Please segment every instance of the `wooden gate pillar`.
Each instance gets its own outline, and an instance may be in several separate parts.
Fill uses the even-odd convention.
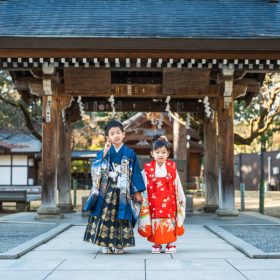
[[[57,175],[58,201],[58,206],[62,213],[73,212],[73,208],[71,196],[71,124],[69,114],[65,109],[66,106],[70,106],[72,98],[70,97],[59,97],[59,115],[57,129],[58,127],[58,139],[57,143],[58,149]],[[67,104],[65,107],[65,102]]]
[[[56,137],[57,129],[57,118],[58,114],[57,109],[57,105],[58,101],[56,96],[50,95],[45,95],[42,97],[43,107],[42,105],[43,116],[42,131],[43,129],[42,138],[42,200],[41,207],[37,211],[39,217],[45,217],[58,215],[60,213],[60,209],[56,207],[57,183],[57,176],[56,172],[57,162],[57,135]]]
[[[219,216],[238,216],[238,211],[235,207],[235,199],[234,176],[234,139],[233,120],[234,116],[233,101],[232,88],[233,90],[233,70],[227,69],[223,69],[224,82],[223,93],[219,98],[218,111],[218,128],[219,132],[218,139],[218,151],[219,159],[218,163],[219,181],[219,207],[215,213]]]
[[[218,162],[217,139],[217,114],[214,110],[212,120],[210,120],[207,118],[204,119],[204,170],[205,192],[205,201],[204,212],[214,212],[217,210],[219,203],[218,175]]]
[[[173,155],[174,159],[183,160],[185,160],[185,164],[182,165],[177,167],[181,181],[185,191],[186,189],[188,170],[188,152],[186,148],[186,127],[174,119],[173,128]],[[179,114],[175,113],[175,116],[179,118]]]

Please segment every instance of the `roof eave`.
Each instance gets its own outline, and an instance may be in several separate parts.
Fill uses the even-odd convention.
[[[196,55],[207,55],[212,58],[226,56],[230,54],[240,57],[243,55],[254,55],[258,58],[263,58],[279,59],[280,49],[280,38],[269,38],[265,37],[255,38],[95,38],[63,37],[40,37],[8,36],[0,36],[0,57],[69,57],[74,56],[87,57],[99,55],[105,55],[109,57],[119,55],[120,58],[128,55],[137,57],[141,54],[157,54],[163,56],[166,54],[170,56],[170,52],[179,57],[185,54],[193,55],[194,59]]]

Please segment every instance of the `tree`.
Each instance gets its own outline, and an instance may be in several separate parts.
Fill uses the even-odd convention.
[[[234,136],[235,144],[240,145],[251,145],[255,139],[261,139],[263,146],[267,147],[272,136],[276,131],[280,131],[280,73],[270,73],[265,76],[263,84],[258,95],[248,104],[244,101],[235,101],[235,124],[244,127],[244,132],[235,132]],[[8,72],[0,71],[0,128],[15,129],[24,131],[28,131],[41,141],[41,114],[41,99],[35,96],[29,94],[27,98],[23,98],[23,93],[19,93],[13,89],[13,82],[11,77]],[[77,147],[82,148],[87,146],[100,147],[100,143],[92,143],[92,138],[102,135],[105,123],[112,117],[111,113],[87,113],[85,119],[74,124],[72,132],[76,132],[76,139],[73,143],[75,148]],[[133,115],[133,113],[118,113],[116,117],[122,121],[127,118]],[[192,128],[194,123],[199,131],[197,124],[203,119],[198,116],[192,116]],[[185,119],[184,113],[182,118]]]
[[[86,113],[82,119],[78,121],[73,124],[72,141],[72,149],[89,149],[94,150],[102,148],[105,142],[104,131],[104,127],[108,121],[114,118],[122,122],[126,119],[130,117],[136,113],[128,112],[118,112],[113,118],[112,113],[102,112],[93,112],[89,113]]]
[[[238,102],[236,100],[234,105],[235,113],[235,124],[246,127],[246,133],[239,134],[235,133],[234,136],[234,140],[235,144],[240,145],[251,145],[254,140],[258,138],[267,147],[272,136],[276,131],[280,131],[280,73],[270,73],[266,75],[263,84],[258,95],[252,99],[251,103],[247,107],[245,101]]]
[[[29,131],[32,135],[41,141],[42,138],[41,133],[41,102],[35,96],[31,96],[30,100],[30,104],[28,104],[24,101],[22,97],[13,87],[13,82],[11,77],[8,72],[4,71],[0,71],[0,127],[3,129],[13,129],[20,130],[25,132]]]
[[[0,71],[0,127],[3,129],[12,129],[30,133],[35,137],[41,141],[42,119],[41,98],[32,95],[28,93],[28,98],[23,98],[25,93],[20,93],[13,88],[13,82],[12,78],[7,71]],[[112,117],[112,113],[105,113],[101,112],[97,113],[92,112],[92,113],[87,112],[82,119],[77,121],[72,124],[72,149],[98,149],[102,146],[104,141],[103,130],[105,125]],[[117,113],[115,117],[121,121],[131,116],[133,113],[124,112],[126,113]],[[30,101],[27,104],[25,100]]]

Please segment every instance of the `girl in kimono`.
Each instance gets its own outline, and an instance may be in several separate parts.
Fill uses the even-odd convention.
[[[176,253],[176,248],[175,241],[177,240],[177,236],[181,236],[184,232],[185,204],[185,197],[179,176],[177,171],[175,162],[168,159],[170,151],[170,145],[165,136],[157,139],[152,143],[151,154],[154,160],[145,164],[142,173],[145,183],[147,187],[147,191],[143,193],[143,199],[138,226],[138,231],[141,236],[147,237],[148,241],[152,242],[152,253],[161,253],[162,249],[162,244],[166,244],[165,253]]]
[[[88,222],[84,236],[84,240],[95,244],[102,247],[102,252],[106,254],[117,253],[117,254],[124,253],[124,247],[136,246],[133,232],[133,228],[138,217],[134,207],[135,204],[141,203],[142,199],[141,193],[146,189],[141,173],[136,155],[134,151],[126,147],[123,143],[125,135],[123,127],[120,122],[113,120],[105,126],[106,143],[104,149],[98,153],[97,157],[91,167],[92,177],[92,193],[96,198],[89,217]]]

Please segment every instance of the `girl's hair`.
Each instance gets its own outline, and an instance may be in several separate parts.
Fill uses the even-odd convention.
[[[109,131],[110,129],[114,127],[116,127],[120,128],[121,131],[124,132],[124,128],[122,124],[123,123],[118,122],[120,121],[113,120],[111,121],[106,125],[104,129],[106,137],[107,135],[108,137]]]
[[[167,141],[161,138],[161,135],[155,135],[152,140],[151,149],[153,151],[154,151],[160,148],[165,147],[170,153],[171,148],[170,143]]]

